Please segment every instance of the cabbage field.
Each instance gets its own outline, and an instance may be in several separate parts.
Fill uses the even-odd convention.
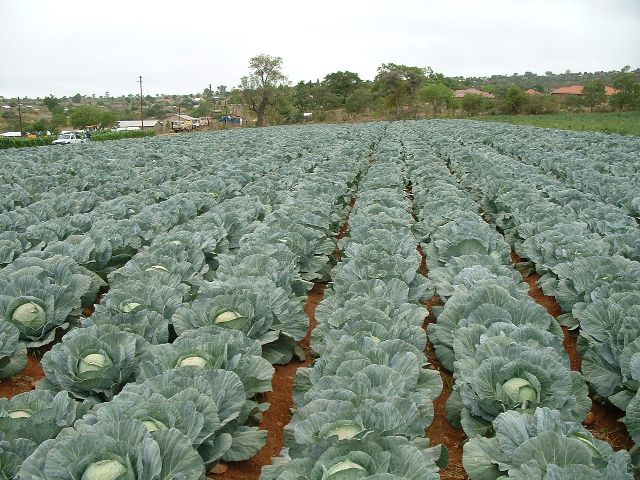
[[[56,148],[9,149],[0,153],[0,479],[149,480],[238,480],[464,479],[479,480],[631,480],[638,474],[640,431],[640,139],[599,133],[580,133],[470,121],[413,121],[282,127],[127,140]]]

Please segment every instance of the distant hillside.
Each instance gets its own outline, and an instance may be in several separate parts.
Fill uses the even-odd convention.
[[[576,72],[554,73],[549,71],[542,75],[529,72],[523,74],[503,75],[493,75],[489,77],[455,77],[459,82],[466,86],[480,88],[495,85],[518,85],[525,89],[540,87],[546,92],[562,86],[577,85],[581,85],[590,80],[603,80],[607,85],[611,85],[615,76],[620,74],[621,71]],[[629,70],[636,74],[640,82],[640,68],[633,70]]]

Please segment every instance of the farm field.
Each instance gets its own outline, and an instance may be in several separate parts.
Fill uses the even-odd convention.
[[[4,478],[53,479],[66,474],[85,480],[134,478],[248,480],[445,479],[633,479],[639,463],[640,419],[640,138],[463,120],[430,120],[266,128],[106,142],[64,148],[9,149],[0,153],[0,470]]]
[[[499,122],[511,124],[579,131],[590,131],[640,136],[640,112],[609,112],[607,113],[564,113],[541,115],[506,115],[484,116],[478,117],[478,120]]]

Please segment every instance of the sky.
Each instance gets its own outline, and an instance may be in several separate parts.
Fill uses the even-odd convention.
[[[283,58],[283,71],[292,83],[320,79],[333,71],[348,70],[372,81],[380,64],[393,63],[430,68],[449,76],[486,76],[498,74],[617,70],[627,65],[640,68],[640,0],[326,0],[313,2],[253,0],[204,1],[128,0],[89,1],[1,0],[0,5],[0,97],[72,96],[77,93],[115,96],[139,93],[138,76],[142,75],[144,95],[199,93],[209,86],[225,85],[230,89],[238,85],[240,77],[248,74],[248,59],[262,53]]]

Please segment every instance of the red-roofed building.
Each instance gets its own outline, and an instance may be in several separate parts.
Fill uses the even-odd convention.
[[[551,95],[561,100],[565,100],[569,96],[577,95],[578,96],[582,95],[583,93],[584,86],[575,85],[573,86],[561,87],[550,92],[550,96]],[[609,86],[605,86],[605,93],[608,97],[618,92],[615,88]]]
[[[529,95],[542,95],[542,93],[534,89],[531,88],[525,91],[525,93]]]

